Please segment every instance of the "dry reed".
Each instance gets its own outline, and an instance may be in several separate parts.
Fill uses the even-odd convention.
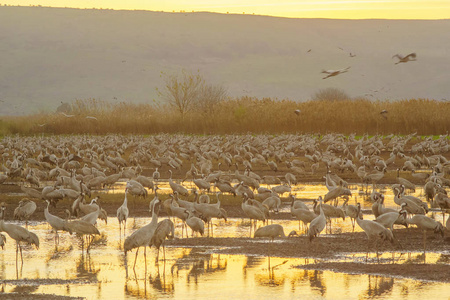
[[[258,134],[301,133],[311,133],[322,134],[334,132],[348,134],[408,134],[414,132],[421,135],[446,134],[450,125],[450,103],[424,99],[415,99],[396,101],[370,101],[365,99],[341,101],[315,101],[299,102],[266,98],[260,99],[248,97],[243,97],[218,103],[214,114],[207,115],[195,112],[188,114],[183,120],[178,113],[164,105],[137,104],[123,103],[114,104],[96,101],[95,99],[76,101],[73,105],[72,118],[59,113],[38,114],[21,117],[4,117],[0,122],[0,135],[15,134],[31,135],[36,134],[146,134],[169,133],[203,134],[252,133]],[[384,109],[388,111],[385,119],[380,113]],[[298,108],[302,112],[298,115],[293,112]]]

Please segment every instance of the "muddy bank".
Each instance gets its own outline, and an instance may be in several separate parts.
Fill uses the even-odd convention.
[[[272,243],[267,239],[239,238],[210,238],[206,237],[168,240],[165,245],[176,247],[206,247],[208,251],[216,253],[279,257],[309,258],[305,264],[297,267],[308,269],[329,270],[348,273],[361,273],[376,274],[386,276],[401,276],[414,279],[446,282],[450,282],[450,269],[449,265],[450,257],[448,251],[450,247],[450,237],[442,237],[438,235],[428,234],[426,248],[435,253],[446,253],[441,255],[442,259],[437,264],[423,264],[423,261],[411,261],[402,264],[398,263],[400,256],[406,257],[410,252],[423,252],[423,237],[422,232],[415,228],[394,230],[398,241],[395,245],[387,242],[381,242],[378,247],[380,255],[384,253],[394,253],[394,260],[383,258],[379,264],[375,257],[375,244],[370,244],[370,255],[367,265],[364,258],[368,248],[367,236],[361,232],[321,236],[310,242],[306,236],[292,237],[283,239],[279,238]],[[362,263],[351,262],[336,262],[345,256],[360,252]]]

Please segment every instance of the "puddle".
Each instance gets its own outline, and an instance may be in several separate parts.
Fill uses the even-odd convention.
[[[297,267],[321,261],[302,258],[284,258],[215,254],[214,248],[197,246],[189,249],[166,247],[164,263],[155,264],[156,249],[147,250],[147,265],[144,264],[143,249],[139,251],[136,268],[132,269],[135,252],[129,253],[126,261],[121,247],[123,241],[116,218],[110,217],[107,225],[101,220],[98,226],[102,235],[95,243],[88,254],[81,250],[80,239],[65,233],[60,234],[60,244],[55,251],[54,236],[46,222],[31,222],[28,228],[39,236],[41,245],[39,251],[26,245],[23,249],[24,265],[16,269],[14,241],[7,236],[6,250],[0,250],[0,280],[3,293],[43,294],[76,297],[85,297],[89,299],[124,299],[159,298],[182,299],[214,298],[287,299],[419,299],[426,295],[435,299],[447,299],[450,294],[450,284],[359,274],[347,274],[328,271],[306,270]],[[214,237],[248,237],[250,233],[250,221],[230,217],[227,222],[214,219]],[[396,264],[423,263],[423,253],[383,252],[378,257],[381,264],[389,264],[394,260]],[[326,187],[321,184],[306,184],[293,187],[293,192],[298,198],[313,199],[326,194]],[[367,200],[371,191],[369,186],[369,194],[360,193],[361,186],[351,186],[353,195],[349,204],[360,202],[366,211],[370,211],[372,203]],[[332,237],[339,233],[352,231],[350,218],[332,220],[332,234],[323,234]],[[366,253],[338,254],[326,261],[345,262],[365,262]],[[426,263],[450,265],[450,253],[426,252]],[[126,236],[149,222],[150,218],[129,218]],[[295,220],[276,220],[284,227],[286,236],[293,230],[300,231],[299,222]],[[397,209],[391,189],[385,188],[385,205]],[[107,193],[123,193],[124,185],[123,181]],[[167,183],[160,182],[161,193],[167,193],[171,191]],[[175,220],[176,236],[181,236],[181,221]],[[375,254],[370,253],[368,263],[377,261]],[[420,196],[424,191],[418,187],[413,195]],[[289,213],[290,206],[286,203],[281,210]],[[254,243],[265,244],[269,241],[256,239]],[[273,243],[282,244],[283,240],[276,239]],[[365,215],[365,219],[373,219],[373,215]],[[436,213],[436,219],[442,218],[442,214]],[[362,232],[357,225],[354,231]],[[312,206],[312,202],[306,201],[307,205]]]
[[[41,245],[39,251],[26,245],[23,250],[24,262],[23,267],[16,270],[14,242],[9,238],[5,250],[0,251],[0,279],[3,293],[43,294],[76,297],[85,297],[89,299],[129,299],[152,298],[193,299],[214,297],[225,298],[276,299],[355,299],[367,298],[382,299],[419,299],[425,293],[441,300],[450,294],[450,284],[364,275],[355,275],[323,271],[302,270],[296,267],[321,261],[317,260],[300,258],[285,258],[215,254],[212,248],[196,247],[187,249],[170,247],[166,247],[166,260],[155,265],[156,249],[147,250],[147,262],[145,266],[142,248],[139,252],[135,272],[132,268],[135,252],[129,252],[126,263],[121,247],[124,238],[119,235],[118,221],[111,217],[107,225],[100,221],[99,228],[103,235],[95,243],[88,254],[82,250],[79,239],[66,233],[60,235],[60,244],[57,252],[54,245],[53,234],[46,223],[33,222],[28,227],[40,237]],[[220,224],[215,230],[215,237],[248,236],[249,223],[238,219],[230,219],[225,227]],[[427,263],[449,264],[449,253],[427,253]],[[402,254],[397,263],[418,263],[421,253]],[[365,252],[335,257],[336,261],[360,261],[364,259]],[[298,221],[285,221],[281,222],[285,228],[298,228]],[[149,222],[150,218],[138,218],[134,221],[137,228]],[[382,261],[389,261],[392,253],[384,253],[380,255]],[[127,230],[126,236],[133,231],[130,226]],[[264,243],[263,239],[254,241],[258,243]]]

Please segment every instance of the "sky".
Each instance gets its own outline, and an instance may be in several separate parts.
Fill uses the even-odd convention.
[[[36,0],[0,0],[0,5],[18,5],[22,6],[37,5],[56,7],[91,8],[137,10],[145,10],[171,12],[193,12],[205,11],[221,13],[246,14],[266,15],[293,18],[321,18],[344,19],[450,19],[450,0],[431,1],[423,0],[342,0],[302,0],[298,1],[290,0],[245,0],[174,0],[170,1],[160,0]]]

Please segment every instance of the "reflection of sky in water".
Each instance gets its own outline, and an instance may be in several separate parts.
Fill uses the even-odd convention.
[[[309,184],[300,184],[292,186],[292,192],[298,199],[311,199],[311,201],[305,201],[312,205],[312,200],[316,199],[320,196],[324,197],[328,190],[324,184],[316,184],[313,183]],[[363,209],[371,209],[372,203],[369,198],[373,188],[372,184],[368,186],[356,185],[351,185],[347,187],[351,190],[352,194],[349,204],[355,204],[360,201]],[[384,185],[380,184],[375,187],[375,190],[382,192],[385,196],[385,207],[397,208],[399,207],[394,202],[394,195],[390,185]],[[108,193],[124,193],[125,186],[126,182],[117,182],[113,190],[108,190]],[[171,193],[172,191],[168,182],[164,181],[158,183],[160,189],[157,193]],[[414,192],[407,190],[407,194],[418,197],[421,199],[425,198],[423,191],[423,188],[418,186]],[[183,186],[189,189],[194,187],[191,181],[184,181]],[[216,202],[216,197],[212,195],[210,200]],[[273,187],[273,185],[269,187],[264,184],[259,186],[268,188]],[[288,193],[284,193],[281,197],[287,197]],[[193,195],[188,198],[192,201]],[[289,208],[285,205],[286,212]],[[233,182],[232,185],[237,184],[237,182]],[[338,203],[342,204],[342,200]],[[149,195],[152,193],[149,190]]]
[[[106,226],[101,220],[98,228],[103,234],[103,238],[93,246],[88,255],[82,253],[77,238],[62,232],[59,251],[55,251],[53,237],[46,224],[32,224],[29,229],[37,233],[41,241],[41,247],[38,251],[28,246],[24,247],[24,266],[16,275],[14,242],[8,239],[7,248],[0,252],[0,277],[3,283],[3,291],[86,297],[90,299],[106,299],[163,298],[186,299],[208,298],[291,299],[300,297],[308,299],[326,298],[331,299],[357,299],[361,298],[390,299],[419,299],[423,293],[434,296],[438,299],[450,294],[450,285],[441,283],[428,283],[419,281],[363,275],[348,275],[339,273],[305,270],[296,267],[306,264],[315,263],[314,259],[297,259],[275,258],[235,255],[223,255],[215,254],[202,247],[187,249],[166,247],[166,263],[155,264],[156,249],[147,250],[147,272],[144,264],[143,249],[139,251],[135,273],[132,269],[135,255],[134,251],[128,254],[128,278],[125,269],[124,255],[120,248],[121,242],[117,221],[111,217]],[[217,236],[245,236],[249,225],[237,219],[232,219],[225,224],[220,221],[215,232]],[[421,253],[404,254],[400,257],[397,252],[398,263],[421,263]],[[427,263],[449,263],[448,254],[427,253]],[[335,257],[331,260],[340,261],[363,260],[364,254],[349,254]],[[149,222],[150,218],[137,218],[134,225],[139,227]],[[297,222],[283,221],[283,225],[294,228],[298,226]],[[392,253],[385,253],[380,256],[381,260],[391,258]],[[130,219],[127,235],[131,234],[134,221]],[[254,240],[263,246],[263,240]],[[177,234],[182,230],[177,227]]]
[[[429,283],[420,281],[364,275],[351,275],[326,271],[303,270],[296,267],[306,264],[315,263],[314,259],[296,259],[272,258],[236,255],[215,255],[210,248],[197,247],[192,249],[166,247],[166,262],[155,265],[156,249],[147,250],[147,269],[144,264],[143,248],[139,252],[135,273],[132,269],[135,255],[134,251],[128,254],[128,275],[125,266],[124,254],[120,248],[123,241],[119,234],[119,228],[116,218],[110,218],[107,226],[103,221],[99,221],[99,229],[103,236],[91,249],[89,255],[81,253],[79,239],[66,233],[60,234],[61,240],[57,252],[54,246],[53,234],[46,223],[32,222],[29,229],[40,237],[41,248],[37,250],[28,246],[24,246],[24,267],[16,272],[15,257],[15,242],[8,237],[6,249],[0,252],[0,277],[2,281],[2,291],[7,292],[50,294],[98,299],[172,298],[177,299],[217,298],[280,299],[359,299],[363,298],[384,299],[421,299],[424,294],[435,299],[442,299],[450,295],[450,285],[442,283]],[[248,237],[250,228],[248,220],[230,218],[227,223],[222,220],[214,220],[214,237]],[[326,193],[326,188],[321,185],[306,185],[292,188],[298,198],[314,199]],[[395,263],[419,263],[423,261],[422,253],[394,253]],[[449,253],[427,253],[427,263],[450,264]],[[333,234],[341,232],[351,232],[350,220],[333,219]],[[330,256],[331,261],[365,261],[365,253]],[[150,218],[130,218],[128,222],[127,236],[136,229],[148,223]],[[358,191],[361,187],[352,187],[353,194],[350,205],[360,201],[365,209],[370,209],[371,205]],[[292,230],[299,230],[298,220],[281,220],[275,222],[284,226],[286,235]],[[385,189],[387,207],[396,207],[391,190]],[[381,263],[392,263],[392,253],[386,252],[380,255]],[[176,220],[176,236],[181,235],[181,222]],[[254,240],[264,246],[265,240]],[[282,211],[290,211],[287,203]],[[163,185],[163,192],[168,192],[168,187]],[[415,195],[420,195],[422,191],[417,189]],[[362,231],[357,225],[355,230]],[[281,247],[283,241],[277,241]]]

